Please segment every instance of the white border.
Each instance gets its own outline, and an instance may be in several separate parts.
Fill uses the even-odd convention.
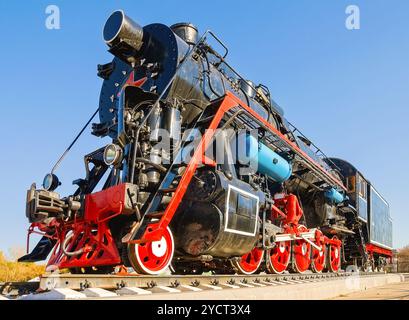
[[[362,221],[363,222],[368,224],[367,218],[366,220],[362,217],[358,215],[358,219]]]
[[[106,44],[108,44],[114,40],[119,34],[122,29],[125,19],[125,14],[123,10],[121,8],[120,10],[116,10],[113,12],[111,14],[108,18],[106,22],[115,14],[113,13],[120,12],[122,15],[122,19],[120,27],[119,27],[117,32],[111,39],[107,40],[105,40],[104,33],[103,31],[103,38]]]
[[[366,203],[368,203],[368,200],[364,198],[358,193],[358,195],[359,199],[360,199]]]
[[[224,231],[227,232],[244,235],[254,237],[257,231],[258,224],[259,204],[259,197],[255,196],[255,195],[241,189],[229,184],[228,186],[228,190],[226,202],[225,221],[225,227]],[[257,204],[256,209],[257,207],[255,228],[253,233],[246,232],[228,228],[227,226],[228,224],[229,211],[229,207],[230,191],[232,189],[242,194],[257,200]]]

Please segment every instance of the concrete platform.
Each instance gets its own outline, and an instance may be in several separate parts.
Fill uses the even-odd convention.
[[[319,282],[309,282],[297,284],[291,284],[280,286],[271,286],[235,289],[207,290],[192,292],[170,293],[157,293],[150,295],[124,296],[116,298],[106,298],[109,299],[143,300],[195,300],[199,299],[208,300],[240,300],[242,299],[251,300],[318,300],[329,299],[344,295],[394,283],[399,283],[404,281],[404,276],[399,274],[384,274],[386,275],[366,276],[352,276],[345,279],[332,280]]]
[[[409,300],[409,281],[397,283],[390,284],[383,286],[372,288],[367,290],[340,296],[333,299],[334,300]]]

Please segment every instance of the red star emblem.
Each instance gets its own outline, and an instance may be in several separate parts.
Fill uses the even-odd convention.
[[[147,81],[147,77],[144,77],[140,79],[136,80],[135,79],[135,73],[133,70],[130,75],[125,84],[126,85],[134,86],[136,87],[140,87]]]
[[[121,93],[125,86],[129,86],[140,87],[147,81],[147,77],[144,77],[140,79],[136,80],[135,79],[135,73],[136,72],[132,71],[129,77],[121,89],[118,93],[117,96],[118,98],[121,94]]]

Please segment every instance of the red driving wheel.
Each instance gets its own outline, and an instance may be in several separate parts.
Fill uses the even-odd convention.
[[[132,266],[136,272],[143,274],[156,275],[165,271],[169,266],[172,260],[174,252],[174,241],[171,230],[167,227],[161,239],[158,241],[149,242],[141,244],[130,244],[128,248],[128,256]]]
[[[299,273],[303,273],[308,270],[311,262],[311,245],[303,239],[299,239],[294,241],[293,248],[293,270]],[[298,231],[300,232],[304,232],[308,231],[308,230],[305,226],[301,225],[298,226]]]
[[[311,266],[313,271],[317,273],[318,273],[322,272],[325,266],[326,258],[326,250],[325,239],[323,234],[320,230],[316,230],[316,239],[314,243],[319,247],[322,249],[320,250],[316,249],[318,248],[313,247],[312,250],[312,259]]]
[[[291,254],[291,241],[284,241],[276,243],[275,247],[267,252],[266,260],[267,270],[271,273],[280,274],[284,272],[287,268],[290,260]]]
[[[240,260],[238,261],[232,261],[233,266],[237,269],[240,274],[252,274],[256,272],[259,268],[261,264],[263,257],[264,250],[258,248],[254,248],[253,250],[246,254],[242,256]]]
[[[328,251],[329,259],[329,270],[332,272],[338,272],[340,267],[341,257],[341,250],[340,245],[330,244],[329,247],[329,253]],[[335,240],[339,239],[335,236],[331,239]]]

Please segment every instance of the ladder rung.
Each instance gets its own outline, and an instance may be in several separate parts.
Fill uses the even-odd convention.
[[[148,218],[159,218],[163,216],[164,214],[164,212],[162,211],[154,211],[156,212],[147,213],[146,216]]]
[[[170,193],[175,192],[177,188],[166,188],[164,189],[159,189],[158,192],[163,193]]]
[[[188,164],[187,164],[183,162],[182,163],[174,164],[171,166],[174,168],[178,168],[187,167]]]
[[[197,121],[197,124],[202,124],[208,122],[214,118],[214,116],[208,116],[208,117],[201,119],[198,120],[200,121]]]

